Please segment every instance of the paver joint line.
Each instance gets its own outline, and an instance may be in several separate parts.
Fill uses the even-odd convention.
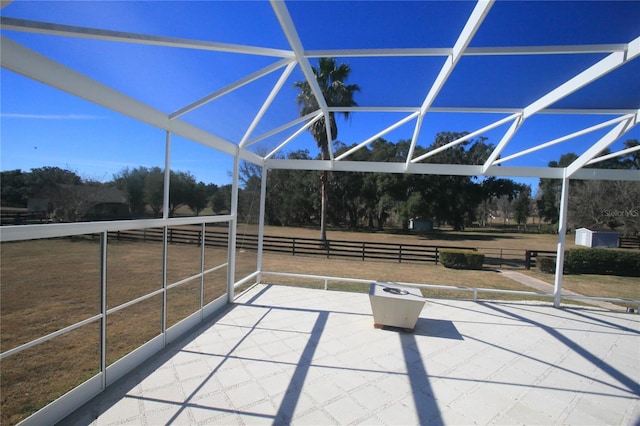
[[[629,314],[592,310],[587,313],[538,305],[430,299],[420,315],[414,334],[372,328],[368,295],[333,292],[271,285],[267,288],[258,285],[229,309],[135,370],[63,421],[65,425],[122,424],[128,422],[190,424],[268,423],[275,424],[354,424],[363,423],[458,424],[462,423],[529,424],[542,421],[549,424],[578,424],[583,421],[601,424],[637,424],[640,420],[640,398],[633,392],[640,380],[639,323]],[[204,375],[198,371],[208,363],[211,371]],[[247,301],[264,306],[259,311]],[[272,350],[279,345],[287,350]],[[200,353],[205,363],[197,362]],[[293,313],[288,319],[282,312]]]

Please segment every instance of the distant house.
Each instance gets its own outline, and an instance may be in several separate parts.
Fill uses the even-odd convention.
[[[128,200],[124,192],[115,188],[103,188],[99,191],[99,195],[95,199],[95,203],[92,207],[88,209],[86,214],[94,220],[109,219],[130,219],[131,217]]]
[[[119,189],[103,186],[81,185],[58,185],[56,190],[49,194],[41,194],[28,200],[28,212],[45,212],[58,220],[65,221],[88,220],[106,220],[131,219],[131,214],[127,197],[125,193]]]
[[[592,230],[585,228],[580,228],[575,230],[575,244],[588,247],[611,247],[615,248],[619,247],[619,234],[614,231],[604,231]]]

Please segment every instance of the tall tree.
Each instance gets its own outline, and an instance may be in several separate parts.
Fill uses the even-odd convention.
[[[525,225],[525,229],[527,222],[531,212],[531,190],[530,186],[526,185],[521,185],[521,189],[517,197],[513,203],[513,209],[515,214],[515,218],[518,224]]]
[[[349,107],[357,105],[354,99],[355,92],[360,91],[359,86],[353,84],[349,85],[345,83],[352,71],[347,63],[337,64],[335,58],[320,58],[317,67],[312,67],[312,69],[325,101],[328,107]],[[299,91],[296,99],[299,109],[300,115],[304,116],[319,109],[319,104],[308,81],[300,81],[293,84]],[[329,145],[329,139],[326,129],[326,115],[319,119],[309,129],[321,152],[321,159],[325,160],[330,158]],[[326,242],[327,183],[328,175],[325,170],[321,174],[321,240]],[[337,139],[338,131],[334,112],[329,112],[328,116],[332,142]],[[345,118],[349,117],[349,112],[342,112]]]
[[[491,213],[493,203],[498,199],[504,196],[507,196],[509,203],[517,195],[519,188],[518,184],[511,180],[493,177],[488,177],[481,182],[482,201],[479,207],[480,218],[479,218],[481,226],[486,226],[488,217]]]
[[[174,218],[179,208],[185,205],[189,205],[193,200],[195,189],[197,185],[195,179],[195,177],[188,172],[176,171],[170,171],[169,200],[169,216]]]
[[[125,168],[113,176],[113,181],[118,188],[126,192],[128,199],[131,212],[134,218],[143,217],[145,213],[145,181],[150,171],[145,167],[141,166],[133,169]]]
[[[539,193],[537,201],[536,200],[538,210],[542,219],[547,220],[554,224],[558,223],[559,214],[560,192],[561,192],[562,182],[557,179],[553,179],[541,178],[539,185]],[[559,162],[553,161],[548,163],[548,167],[566,167],[578,158],[577,154],[573,153],[562,154]]]
[[[161,217],[161,213],[163,208],[164,192],[164,171],[159,167],[156,166],[149,169],[148,174],[145,179],[144,188],[144,199],[146,204],[150,207],[153,212],[154,217]]]
[[[211,203],[211,207],[212,211],[216,214],[222,214],[229,213],[231,208],[231,184],[226,184],[228,185],[223,185],[217,188],[210,197]]]
[[[26,178],[26,184],[29,190],[28,196],[40,196],[46,194],[49,198],[54,198],[53,194],[59,191],[59,185],[81,185],[82,179],[75,172],[57,167],[33,168]]]
[[[456,230],[463,230],[466,223],[471,223],[475,217],[475,210],[482,200],[483,196],[481,185],[475,183],[473,177],[440,175],[431,177],[431,188],[427,197],[431,205],[432,213],[437,220],[447,222]],[[478,139],[470,139],[430,157],[427,161],[448,164],[481,164],[488,156],[493,146],[485,143],[485,138]],[[445,132],[439,132],[434,142],[428,149],[429,151],[443,146],[465,135],[467,133]]]
[[[26,207],[28,199],[27,188],[27,183],[26,181],[28,174],[19,169],[14,170],[4,171],[0,172],[0,199],[3,206]]]

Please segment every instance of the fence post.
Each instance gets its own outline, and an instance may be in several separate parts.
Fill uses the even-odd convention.
[[[436,266],[438,264],[439,256],[439,249],[437,246],[435,249],[435,262]]]
[[[525,253],[525,268],[526,270],[530,270],[531,262],[531,252],[530,250],[526,250]]]
[[[366,243],[364,242],[362,242],[362,261],[365,261],[366,254],[365,256],[366,250]]]
[[[293,237],[292,246],[292,255],[295,256],[296,243],[296,239],[294,238]]]
[[[402,244],[400,244],[399,247],[399,263],[403,262],[402,261]]]

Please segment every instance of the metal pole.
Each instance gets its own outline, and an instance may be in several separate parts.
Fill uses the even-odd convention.
[[[204,317],[204,313],[203,309],[204,305],[204,284],[205,278],[204,274],[205,266],[205,252],[206,230],[206,224],[202,222],[200,234],[201,254],[200,275],[201,273],[200,282],[200,319],[202,320]]]
[[[101,235],[100,242],[100,253],[101,259],[100,263],[101,275],[101,287],[100,291],[101,303],[101,313],[102,317],[101,322],[100,341],[100,370],[102,383],[101,387],[103,391],[106,387],[106,369],[107,359],[106,361],[107,340],[106,336],[107,330],[107,254],[107,244],[108,232],[104,231]]]
[[[263,250],[264,230],[266,198],[267,175],[268,171],[264,164],[262,168],[261,184],[260,201],[259,224],[258,246],[257,261],[257,272],[258,270],[257,282],[260,283],[261,281],[261,275],[263,260]]]
[[[554,307],[559,308],[562,290],[563,268],[564,261],[565,241],[567,226],[568,193],[569,189],[569,178],[563,178],[560,203],[557,250],[554,286]]]
[[[163,246],[163,252],[162,256],[163,260],[162,271],[162,309],[161,328],[161,332],[163,336],[163,346],[167,345],[166,335],[167,323],[167,279],[168,257],[168,226],[163,226],[163,238],[162,242]]]
[[[167,344],[166,338],[167,320],[167,290],[168,240],[169,228],[165,225],[163,228],[163,260],[162,283],[163,292],[162,293],[162,307],[161,330],[163,337],[163,347]],[[163,204],[163,219],[169,219],[169,214],[170,162],[171,140],[171,134],[168,130],[166,133],[165,156]]]
[[[165,162],[164,175],[164,182],[163,205],[163,218],[165,219],[169,218],[169,198],[170,176],[170,161],[171,139],[171,134],[168,130],[166,133]]]
[[[233,303],[234,297],[235,270],[236,256],[236,242],[237,226],[238,204],[239,178],[239,152],[237,152],[234,158],[234,164],[231,197],[231,219],[229,223],[228,269],[227,284],[227,299],[228,303]]]

